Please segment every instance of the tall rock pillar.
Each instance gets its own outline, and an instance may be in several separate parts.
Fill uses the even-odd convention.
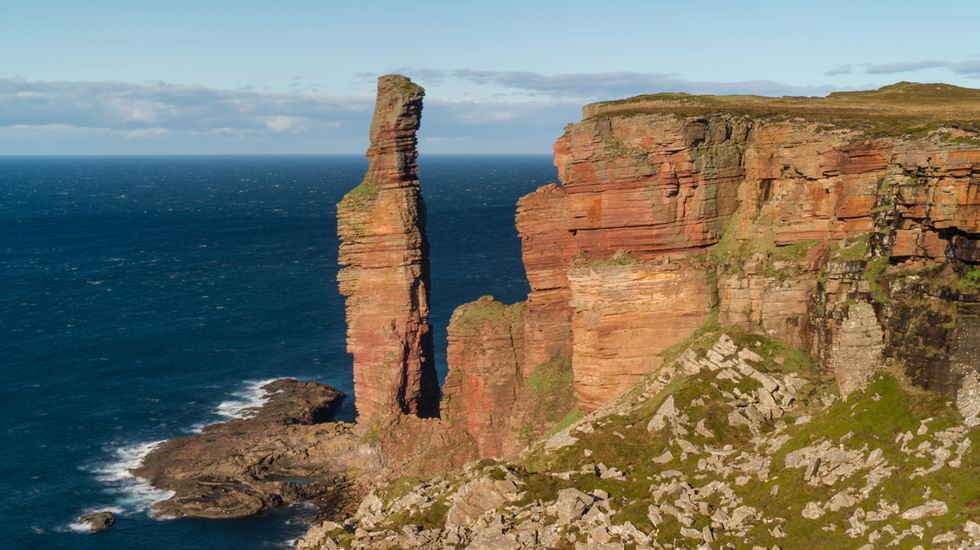
[[[368,168],[363,181],[346,195],[337,206],[338,232],[340,239],[339,263],[343,266],[338,275],[340,291],[346,300],[347,350],[353,355],[355,399],[359,420],[366,421],[375,415],[393,412],[429,416],[438,414],[439,389],[433,362],[433,344],[429,321],[429,268],[428,247],[425,235],[425,205],[421,196],[417,170],[417,132],[420,123],[424,90],[403,75],[380,76],[367,154]]]

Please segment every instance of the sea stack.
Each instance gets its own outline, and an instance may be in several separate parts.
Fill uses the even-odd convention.
[[[346,300],[347,349],[353,356],[355,400],[359,421],[366,421],[379,414],[400,413],[434,417],[438,412],[439,391],[433,361],[433,345],[429,319],[429,270],[428,247],[425,235],[425,205],[421,196],[417,165],[417,131],[420,125],[424,90],[402,75],[386,75],[379,78],[376,101],[367,153],[368,169],[361,183],[349,192],[337,206],[338,232],[340,239],[339,263],[343,266],[338,275],[340,291]]]

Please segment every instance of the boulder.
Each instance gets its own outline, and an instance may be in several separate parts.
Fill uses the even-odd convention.
[[[82,515],[78,519],[79,523],[83,524],[89,529],[96,532],[103,531],[111,527],[115,522],[115,515],[110,511],[100,511]]]

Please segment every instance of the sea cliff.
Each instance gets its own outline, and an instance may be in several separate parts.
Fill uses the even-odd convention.
[[[345,522],[319,524],[300,543],[300,547],[534,548],[538,547],[679,548],[741,544],[794,547],[803,542],[858,548],[914,540],[946,548],[980,538],[978,490],[963,488],[980,470],[980,432],[980,91],[941,85],[901,83],[873,91],[832,94],[825,99],[659,94],[585,106],[582,121],[568,125],[553,147],[559,180],[520,199],[515,215],[531,294],[520,304],[503,304],[488,296],[457,308],[449,327],[449,367],[438,420],[424,420],[396,403],[387,412],[399,422],[374,428],[367,438],[398,463]],[[366,278],[356,282],[367,293],[383,290]],[[357,363],[357,334],[348,338]]]
[[[300,548],[634,548],[966,547],[980,538],[980,314],[980,91],[945,85],[901,83],[875,90],[809,98],[661,94],[587,105],[581,121],[567,125],[553,147],[558,179],[519,199],[515,215],[530,292],[526,301],[507,305],[487,296],[457,308],[448,327],[448,374],[440,397],[433,369],[424,196],[415,160],[424,91],[404,76],[380,77],[365,179],[338,204],[340,291],[346,297],[348,350],[353,357],[357,424],[337,424],[336,444],[302,441],[289,457],[308,446],[348,490],[298,544]],[[265,436],[279,438],[278,425]]]

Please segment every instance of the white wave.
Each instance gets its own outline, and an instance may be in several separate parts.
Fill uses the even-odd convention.
[[[99,506],[83,509],[78,515],[80,516],[97,512],[109,511],[118,516],[124,515],[128,512],[124,508],[117,506]],[[95,531],[89,523],[77,520],[70,523],[66,526],[68,530],[78,533],[90,533]],[[65,529],[56,529],[56,531],[62,531]]]
[[[226,419],[241,419],[254,416],[256,409],[264,405],[273,394],[262,387],[279,379],[273,378],[256,381],[245,381],[246,388],[242,390],[232,393],[233,398],[220,403],[215,411],[217,415]]]
[[[111,508],[105,508],[123,515],[128,513],[143,512],[155,503],[165,500],[173,496],[175,492],[155,488],[148,482],[132,474],[130,470],[139,467],[147,455],[164,441],[152,441],[121,446],[113,450],[114,458],[108,462],[99,466],[94,469],[96,480],[102,483],[111,492],[117,495],[115,511]]]
[[[69,530],[78,533],[90,533],[94,532],[94,528],[88,523],[80,522],[76,522],[68,523],[67,528]]]
[[[96,479],[112,494],[116,495],[115,505],[85,510],[80,515],[94,511],[107,510],[120,515],[147,511],[153,504],[170,498],[176,493],[154,487],[147,481],[132,474],[131,470],[141,466],[145,457],[165,440],[159,440],[122,445],[111,450],[112,459],[91,469]],[[220,403],[212,413],[224,420],[239,418],[247,418],[255,414],[255,410],[265,404],[273,394],[262,387],[280,378],[261,380],[249,380],[244,382],[245,388],[230,394],[233,398]],[[78,532],[87,532],[92,531],[87,524],[75,521],[68,525],[68,529]],[[198,423],[191,426],[188,431],[199,434],[208,423]],[[170,519],[163,516],[156,519]]]

